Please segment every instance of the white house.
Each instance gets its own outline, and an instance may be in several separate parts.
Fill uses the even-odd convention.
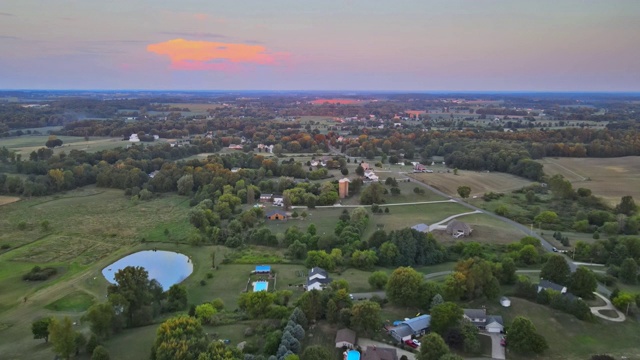
[[[140,142],[140,140],[137,134],[131,134],[129,140],[131,142]]]
[[[501,333],[504,329],[504,324],[503,320],[501,316],[493,315],[486,315],[486,309],[463,309],[463,318],[469,321],[479,329],[481,330],[485,330],[491,333]]]
[[[314,290],[322,290],[325,286],[331,282],[331,280],[328,276],[327,272],[323,269],[318,267],[313,267],[309,273],[307,281],[306,289],[307,291]]]

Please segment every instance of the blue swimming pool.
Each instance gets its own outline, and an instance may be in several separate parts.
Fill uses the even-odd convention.
[[[139,266],[144,268],[149,274],[149,279],[155,279],[161,284],[164,290],[168,290],[172,285],[180,283],[190,275],[193,271],[193,265],[188,257],[182,254],[168,251],[156,251],[151,250],[134,253],[123,258],[102,269],[102,273],[109,282],[115,284],[115,276],[116,272],[128,266]]]
[[[359,352],[355,350],[351,350],[347,352],[347,355],[346,360],[360,360],[360,352]]]
[[[268,288],[268,282],[264,281],[258,281],[253,284],[253,291],[255,292],[262,291],[266,291]]]

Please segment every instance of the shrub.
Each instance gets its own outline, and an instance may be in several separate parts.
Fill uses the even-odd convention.
[[[57,273],[57,269],[51,267],[43,268],[38,267],[40,266],[36,266],[31,269],[31,271],[23,276],[23,280],[30,281],[41,281],[46,280]]]

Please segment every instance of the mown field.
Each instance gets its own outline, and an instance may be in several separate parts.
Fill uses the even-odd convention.
[[[425,173],[415,174],[407,174],[408,176],[431,186],[450,195],[458,197],[457,188],[460,186],[469,186],[471,189],[471,196],[481,196],[486,192],[509,192],[523,187],[533,183],[529,180],[509,174],[496,172],[480,172],[459,170],[458,175],[454,175],[452,170],[450,173],[444,172]]]
[[[464,222],[470,225],[473,230],[471,236],[463,239],[455,239],[444,231],[434,231],[433,234],[438,241],[446,245],[451,245],[459,241],[471,241],[490,244],[507,244],[518,241],[523,237],[527,236],[527,234],[509,225],[504,222],[484,214],[471,214],[455,219]]]
[[[19,197],[5,196],[0,196],[0,206],[5,205],[19,201],[20,199]]]
[[[123,141],[121,138],[101,137],[90,137],[88,141],[83,137],[65,136],[57,136],[57,138],[63,141],[63,145],[54,149],[54,153],[59,153],[63,151],[68,153],[72,150],[80,150],[88,152],[94,152],[111,149],[119,147],[125,147],[131,143]],[[49,136],[24,136],[8,138],[2,140],[2,145],[15,152],[22,155],[23,159],[27,158],[32,151],[36,151],[44,146]]]
[[[573,183],[574,188],[584,187],[592,190],[594,195],[602,197],[612,205],[619,203],[621,197],[630,195],[639,200],[640,198],[640,155],[614,158],[546,158],[539,161],[543,166],[544,172],[548,175],[560,174]]]
[[[616,323],[603,320],[597,320],[592,323],[581,321],[571,315],[557,311],[549,307],[517,298],[511,297],[511,307],[507,308],[501,307],[497,301],[493,302],[480,300],[464,305],[462,307],[476,308],[482,306],[486,306],[488,314],[502,315],[507,327],[516,316],[524,316],[530,319],[536,327],[537,331],[545,337],[549,345],[549,350],[539,357],[522,357],[507,351],[507,358],[514,359],[555,359],[578,360],[590,358],[590,355],[604,353],[613,355],[618,358],[625,356],[629,359],[637,359],[640,355],[640,342],[638,342],[638,334],[640,330],[640,323],[631,317],[623,323]]]

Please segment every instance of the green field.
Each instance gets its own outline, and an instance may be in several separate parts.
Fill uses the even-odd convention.
[[[46,309],[55,311],[74,312],[81,312],[86,311],[89,307],[95,303],[96,299],[91,295],[83,291],[77,291],[66,295],[63,297],[45,306]]]
[[[473,230],[471,236],[464,239],[466,241],[473,241],[482,243],[497,244],[506,244],[519,241],[523,237],[527,236],[527,234],[517,229],[502,221],[484,214],[472,214],[455,219],[470,224]],[[445,244],[452,244],[462,239],[456,239],[442,231],[433,231],[435,238]]]
[[[122,138],[98,137],[90,137],[88,141],[83,137],[67,136],[57,136],[57,138],[63,141],[63,145],[54,149],[55,154],[59,153],[63,151],[68,153],[72,150],[80,150],[88,152],[94,152],[111,149],[119,147],[125,147],[131,143],[122,140]],[[49,135],[42,136],[31,135],[8,138],[2,140],[2,145],[15,152],[22,155],[24,159],[28,158],[30,153],[44,147]]]
[[[501,307],[498,302],[476,301],[462,306],[464,307],[475,308],[486,305],[488,314],[502,315],[507,326],[511,323],[516,316],[524,316],[530,319],[536,327],[538,332],[546,338],[550,348],[546,353],[536,358],[541,359],[564,359],[571,360],[586,359],[594,354],[605,353],[617,356],[625,356],[629,359],[634,359],[640,357],[640,344],[638,340],[640,325],[637,320],[630,318],[623,323],[616,323],[603,320],[597,320],[593,323],[581,321],[570,315],[545,306],[517,298],[511,297],[511,307],[507,308]],[[509,352],[506,357],[514,359],[526,359]]]

